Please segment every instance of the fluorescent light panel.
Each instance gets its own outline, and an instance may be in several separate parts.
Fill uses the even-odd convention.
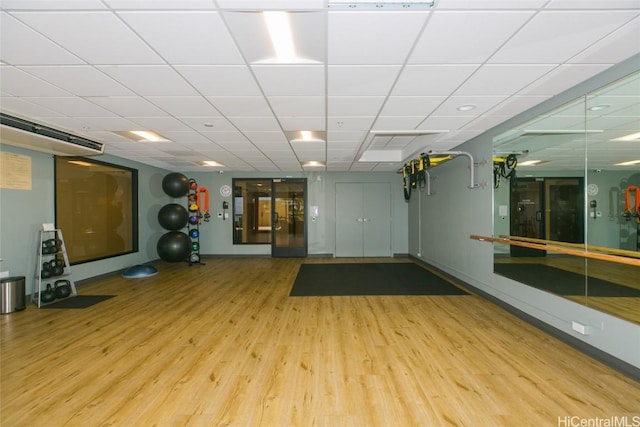
[[[629,161],[615,164],[615,166],[631,166],[640,165],[640,160],[632,160],[634,161]]]
[[[638,132],[636,133],[630,134],[625,136],[613,139],[612,141],[640,141],[640,132]]]
[[[288,13],[281,11],[264,11],[263,14],[272,43],[278,59],[283,60],[292,60],[296,59],[295,49],[293,39]]]

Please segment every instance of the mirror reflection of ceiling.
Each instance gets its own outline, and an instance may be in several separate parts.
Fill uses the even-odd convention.
[[[584,170],[585,165],[584,152],[586,137],[586,143],[589,169],[615,170],[638,170],[640,166],[640,71],[633,74],[536,118],[494,138],[494,153],[501,155],[512,153],[518,154],[519,168],[530,170]],[[540,164],[533,166],[523,166],[522,162],[539,159]],[[618,165],[626,162],[636,162],[628,165]]]

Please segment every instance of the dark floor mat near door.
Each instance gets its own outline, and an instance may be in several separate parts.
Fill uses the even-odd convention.
[[[331,296],[376,295],[468,295],[468,293],[436,275],[413,263],[342,263],[338,264],[302,264],[289,296]]]

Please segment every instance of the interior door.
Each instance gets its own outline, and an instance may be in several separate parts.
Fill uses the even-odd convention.
[[[511,211],[510,234],[514,236],[544,239],[544,232],[543,197],[543,179],[533,178],[534,179],[520,178],[515,182],[511,184],[510,201]],[[546,256],[546,251],[518,246],[514,245],[510,245],[511,256],[518,257],[527,257]]]
[[[550,240],[574,243],[584,243],[584,201],[584,195],[582,181],[580,178],[559,178],[555,179],[545,179],[545,218],[546,228],[545,239]]]
[[[388,183],[336,183],[336,238],[335,257],[386,257],[391,256],[391,219],[390,188]]]
[[[306,178],[288,178],[286,179],[274,179],[272,185],[272,207],[271,211],[273,216],[271,250],[273,257],[307,257],[306,186]]]

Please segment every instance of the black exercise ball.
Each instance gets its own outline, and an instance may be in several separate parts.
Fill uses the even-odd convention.
[[[191,252],[191,240],[187,234],[177,231],[170,231],[161,236],[157,244],[157,251],[160,258],[165,261],[170,262],[178,262],[185,261],[188,259]]]
[[[158,213],[158,221],[164,229],[175,231],[185,227],[189,219],[189,215],[185,207],[178,204],[173,203],[163,206]]]
[[[178,173],[169,173],[163,178],[162,183],[162,187],[164,192],[168,195],[175,198],[180,197],[186,196],[189,190],[189,179],[185,175]]]

